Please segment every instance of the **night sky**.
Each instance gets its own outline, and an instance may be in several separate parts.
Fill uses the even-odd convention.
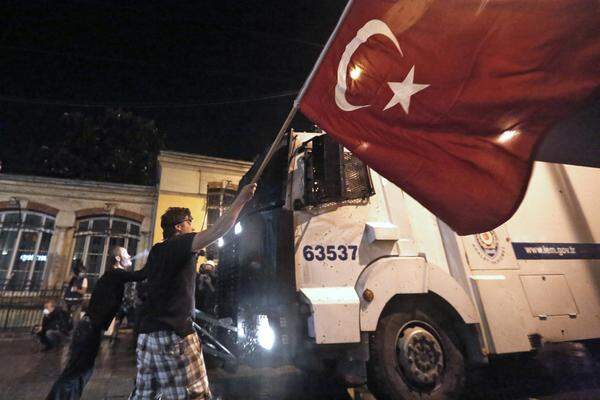
[[[30,121],[40,127],[35,140],[48,141],[62,133],[47,131],[45,121],[56,120],[65,112],[82,111],[88,113],[102,112],[105,107],[122,108],[153,120],[166,135],[165,147],[170,150],[250,160],[271,142],[291,107],[295,94],[303,84],[342,11],[346,0],[253,1],[230,0],[189,2],[117,1],[37,2],[20,0],[2,2],[0,12],[0,144],[10,135],[18,135],[13,121]],[[552,161],[572,161],[577,158],[583,164],[600,166],[599,148],[600,102],[596,102],[553,132],[541,150],[540,159]],[[296,129],[310,129],[312,124],[299,115],[290,126]],[[14,166],[5,166],[2,172],[15,172]]]
[[[295,94],[303,84],[344,7],[345,1],[340,0],[248,2],[237,0],[203,2],[95,1],[57,2],[5,1],[0,8],[0,135],[18,134],[10,122],[35,116],[43,131],[43,119],[57,119],[65,112],[82,111],[88,113],[101,112],[104,106],[120,107],[153,120],[166,135],[166,149],[250,160],[271,142],[291,107]],[[312,124],[300,116],[291,126],[298,129],[310,128]],[[61,132],[41,132],[40,136],[46,139]]]

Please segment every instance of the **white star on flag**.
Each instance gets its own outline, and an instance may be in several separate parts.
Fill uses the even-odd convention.
[[[409,109],[411,96],[428,87],[430,84],[417,84],[413,82],[415,66],[413,65],[403,82],[388,82],[390,89],[395,93],[383,110],[386,110],[394,106],[399,103],[407,115],[409,113]]]

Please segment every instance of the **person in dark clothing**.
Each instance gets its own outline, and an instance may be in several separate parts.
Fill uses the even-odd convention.
[[[196,263],[196,255],[199,250],[209,245],[225,234],[235,223],[238,216],[244,206],[252,197],[257,187],[254,183],[242,189],[226,214],[221,217],[213,226],[199,233],[193,233],[191,212],[186,208],[169,208],[161,218],[164,241],[153,246],[150,252],[146,266],[147,272],[147,291],[141,314],[140,331],[137,343],[137,369],[136,386],[129,399],[138,400],[147,400],[159,397],[171,399],[210,399],[211,397],[200,341],[193,328],[192,317],[194,310]]]
[[[216,265],[214,261],[214,257],[212,255],[208,255],[205,260],[198,269],[196,280],[196,307],[201,310],[208,313],[212,313],[214,304],[213,298],[217,281],[217,276]]]
[[[36,333],[40,341],[43,346],[42,351],[47,351],[59,345],[66,337],[69,333],[71,329],[70,319],[68,313],[58,306],[54,300],[49,300],[44,305],[44,314],[40,331]]]
[[[72,268],[73,276],[69,282],[68,286],[65,292],[64,300],[67,305],[67,310],[75,320],[79,320],[79,315],[77,315],[80,311],[80,307],[83,301],[83,297],[87,291],[88,281],[86,277],[85,278],[86,269],[81,259],[77,259]]]
[[[126,282],[145,279],[144,270],[132,272],[128,271],[132,264],[131,259],[125,248],[116,246],[111,249],[109,262],[107,270],[98,281],[93,291],[87,311],[78,324],[73,335],[70,356],[65,368],[54,384],[45,400],[75,400],[80,398],[86,384],[92,375],[95,359],[99,349],[103,330],[108,328],[120,307]]]

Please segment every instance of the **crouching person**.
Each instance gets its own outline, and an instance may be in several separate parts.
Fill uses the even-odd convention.
[[[101,342],[102,332],[108,328],[120,307],[126,282],[144,279],[144,270],[130,273],[131,258],[126,249],[116,246],[110,249],[110,256],[106,271],[98,281],[92,293],[89,305],[85,314],[78,323],[74,331],[71,344],[69,359],[65,368],[52,387],[45,400],[76,400],[80,398],[84,388],[92,374],[95,361]]]
[[[37,335],[42,345],[42,351],[48,351],[58,346],[65,340],[71,329],[70,317],[67,312],[57,305],[54,300],[49,300],[44,305],[42,325]]]

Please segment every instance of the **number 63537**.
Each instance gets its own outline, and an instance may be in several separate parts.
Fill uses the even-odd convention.
[[[306,261],[314,261],[312,260],[323,261],[326,259],[330,261],[341,260],[341,261],[352,260],[356,260],[358,245],[314,245],[316,246],[307,245],[304,246],[302,251],[303,257]]]

